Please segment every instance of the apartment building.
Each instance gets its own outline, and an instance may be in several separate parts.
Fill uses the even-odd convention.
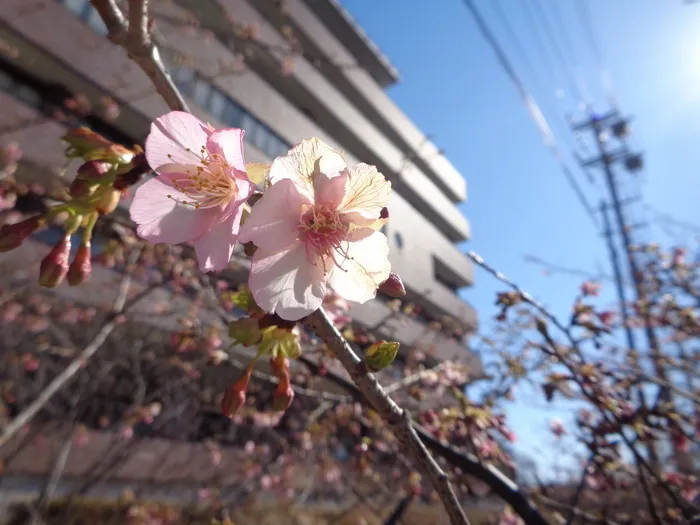
[[[384,319],[382,331],[407,344],[422,342],[440,357],[479,362],[466,347],[468,335],[478,327],[475,310],[458,296],[458,291],[473,284],[473,266],[455,244],[470,238],[470,224],[456,207],[467,198],[466,181],[443,154],[392,101],[383,89],[398,81],[398,73],[337,0],[166,0],[150,2],[156,39],[164,59],[195,114],[217,126],[241,127],[246,130],[246,159],[252,162],[270,162],[302,139],[315,136],[344,152],[348,163],[365,162],[375,165],[393,184],[390,221],[385,230],[390,243],[392,268],[402,276],[411,300],[420,305],[425,315],[420,319],[392,314],[386,300],[353,307],[353,318],[371,327]],[[106,38],[106,28],[88,0],[2,0],[0,6],[0,142],[20,141],[28,163],[50,170],[65,164],[60,137],[70,123],[55,118],[55,109],[69,95],[81,94],[96,108],[108,97],[119,105],[119,115],[106,120],[98,111],[84,117],[83,122],[114,140],[130,144],[143,142],[152,119],[169,110],[140,69]],[[427,321],[453,318],[467,336],[460,340],[425,329]]]

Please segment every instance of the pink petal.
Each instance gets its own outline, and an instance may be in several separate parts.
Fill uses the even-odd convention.
[[[179,204],[167,196],[182,200],[189,200],[186,195],[176,190],[170,185],[165,183],[166,179],[158,177],[146,182],[136,190],[130,209],[131,219],[138,224],[137,232],[140,237],[153,243],[165,243],[176,244],[196,239],[206,232],[218,218],[220,210],[214,208],[206,209],[196,209],[190,206]]]
[[[337,209],[345,195],[348,182],[347,172],[346,171],[338,176],[330,177],[325,174],[325,172],[315,175],[314,183],[315,189],[315,204],[325,204],[332,209]]]
[[[275,313],[284,319],[292,321],[298,320],[314,311],[320,307],[326,292],[326,285],[322,265],[317,263],[313,264],[309,261],[304,246],[299,244],[289,251],[274,252],[257,249],[253,259],[249,280],[249,286],[257,304],[265,311]]]
[[[210,153],[216,153],[222,155],[223,157],[230,166],[239,171],[245,172],[245,167],[243,143],[244,130],[233,128],[227,128],[214,131],[209,137],[207,147]]]
[[[240,236],[241,242],[252,242],[260,248],[270,251],[280,251],[297,241],[298,232],[296,228],[299,224],[302,204],[309,199],[302,198],[292,180],[285,179],[269,187],[258,202],[253,206],[250,214],[241,228]]]
[[[227,219],[214,227],[193,243],[195,249],[200,270],[204,272],[211,271],[218,271],[226,268],[231,258],[238,234],[243,207],[239,206]]]
[[[386,237],[381,232],[374,232],[373,234],[358,241],[348,243],[347,252],[350,258],[341,263],[342,268],[335,267],[330,271],[329,284],[336,293],[347,300],[363,303],[375,297],[378,286],[389,277],[391,266],[388,259],[389,248]]]
[[[173,163],[186,165],[199,164],[202,147],[206,147],[208,138],[212,133],[212,129],[191,114],[178,111],[174,111],[156,119],[152,124],[150,133],[146,139],[145,150],[147,161],[152,169],[157,170],[160,166]]]

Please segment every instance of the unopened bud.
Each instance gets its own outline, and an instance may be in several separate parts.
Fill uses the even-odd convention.
[[[389,217],[389,210],[387,207],[383,207],[380,212],[380,219],[388,219]]]
[[[229,323],[229,335],[235,344],[240,344],[247,347],[257,344],[260,341],[262,334],[256,319],[248,318],[243,318]]]
[[[14,224],[5,224],[0,229],[0,252],[5,252],[17,248],[33,233],[42,225],[43,221],[41,216],[35,216]]]
[[[367,349],[364,361],[365,365],[370,372],[377,372],[391,365],[396,357],[401,343],[396,342],[380,341],[373,344]]]
[[[289,371],[289,361],[284,354],[281,353],[276,356],[271,358],[270,361],[271,368],[275,376],[281,379],[288,375]]]
[[[60,240],[42,261],[40,266],[39,285],[51,288],[58,286],[67,275],[69,268],[69,258],[71,246],[71,240],[68,234],[64,238]]]
[[[110,189],[105,192],[96,205],[95,209],[102,214],[108,214],[114,211],[118,205],[122,195],[121,191],[110,188]]]
[[[273,397],[273,410],[281,412],[285,411],[290,407],[294,397],[294,393],[287,374],[279,383]]]
[[[221,409],[223,414],[231,419],[245,403],[246,399],[246,393],[252,372],[252,365],[251,363],[238,380],[228,388],[225,392],[221,402]]]
[[[108,163],[99,161],[92,160],[84,163],[77,169],[77,178],[87,181],[98,181],[102,179],[106,173],[108,173],[110,169],[110,165]]]
[[[92,190],[93,186],[89,183],[87,181],[76,178],[71,183],[68,191],[70,196],[75,197],[81,197],[89,194]]]
[[[401,279],[398,274],[391,272],[387,280],[382,283],[379,287],[379,291],[390,297],[397,298],[402,297],[406,295],[406,291]]]
[[[69,268],[67,278],[69,285],[74,286],[82,284],[89,276],[91,272],[91,247],[90,242],[86,244],[81,244],[74,259]]]

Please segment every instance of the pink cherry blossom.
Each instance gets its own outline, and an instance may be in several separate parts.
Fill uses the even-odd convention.
[[[345,300],[363,303],[375,297],[378,286],[388,278],[390,271],[387,239],[379,230],[386,220],[380,218],[382,208],[388,207],[391,185],[374,166],[361,163],[349,169],[341,155],[317,139],[303,140],[284,157],[278,157],[272,165],[269,174],[271,185],[253,208],[241,231],[241,242],[254,242],[257,247],[251,266],[249,285],[257,304],[264,310],[288,320],[297,320],[320,308],[329,286]]]
[[[581,293],[585,296],[595,296],[599,295],[600,289],[600,284],[596,282],[592,281],[585,281],[581,286]]]
[[[155,120],[147,137],[145,150],[148,163],[159,175],[137,189],[130,209],[131,217],[138,225],[137,234],[150,242],[175,244],[193,242],[201,271],[222,270],[228,265],[238,235],[244,203],[254,190],[254,186],[246,175],[243,152],[243,130],[232,128],[216,130],[188,113],[173,111]]]

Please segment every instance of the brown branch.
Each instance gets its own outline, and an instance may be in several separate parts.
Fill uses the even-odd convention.
[[[413,425],[419,437],[432,452],[463,472],[479,479],[485,483],[500,497],[522,518],[526,525],[550,525],[514,482],[489,463],[483,462],[474,455],[458,449],[440,441],[427,430],[414,422]],[[332,382],[346,391],[357,401],[363,403],[367,401],[359,388],[341,376],[331,371],[327,371],[323,378]],[[312,360],[302,355],[298,360],[314,372],[318,372],[318,365]]]
[[[54,378],[32,403],[20,413],[3,429],[0,435],[0,447],[7,443],[16,433],[33,419],[39,412],[53,397],[58,391],[62,389],[101,347],[118,324],[118,318],[122,313],[135,305],[139,300],[152,291],[156,287],[149,287],[129,301],[126,301],[131,282],[131,275],[127,272],[121,282],[119,292],[111,313],[104,324],[93,339],[73,361],[59,374]],[[141,250],[133,250],[130,260],[134,263]]]
[[[420,439],[411,421],[410,414],[398,406],[383,389],[374,376],[368,372],[352,349],[335,327],[323,309],[319,309],[305,319],[305,323],[325,342],[348,372],[359,389],[367,400],[389,426],[416,466],[426,474],[442,501],[453,525],[469,525],[469,521],[447,477]]]
[[[187,104],[176,87],[161,58],[158,47],[152,40],[148,26],[148,0],[129,0],[129,23],[125,18],[121,10],[114,0],[91,0],[92,4],[100,15],[108,30],[110,40],[115,44],[123,48],[129,56],[144,72],[149,78],[157,91],[172,110],[189,111]]]

